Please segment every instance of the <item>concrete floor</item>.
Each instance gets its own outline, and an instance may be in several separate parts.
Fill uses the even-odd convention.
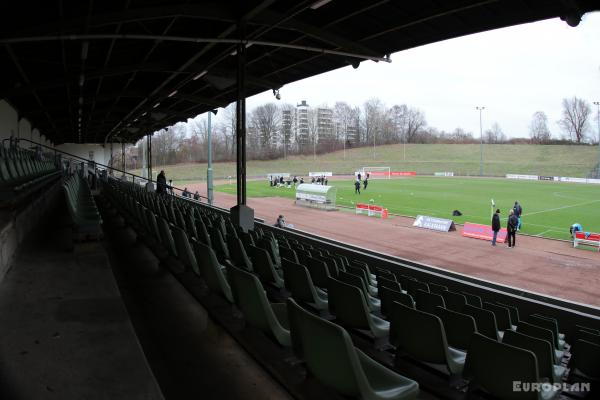
[[[58,210],[45,226],[40,226],[24,242],[17,254],[16,260],[0,286],[0,399],[16,399],[164,399],[142,352],[122,300],[104,250],[99,243],[78,244],[73,251],[66,251],[70,231],[58,228]]]
[[[122,293],[149,362],[167,399],[201,398],[206,399],[288,399],[292,396],[281,386],[245,352],[235,340],[209,317],[206,311],[173,276],[160,265],[158,260],[146,246],[136,241],[135,233],[129,228],[124,227],[122,218],[104,216],[107,241],[105,243]]]

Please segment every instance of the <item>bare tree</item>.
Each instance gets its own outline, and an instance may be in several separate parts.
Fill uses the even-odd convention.
[[[500,126],[497,122],[494,122],[491,128],[485,131],[484,134],[484,139],[486,143],[494,144],[496,143],[500,143],[504,142],[506,138]]]
[[[548,143],[551,137],[551,134],[547,125],[548,119],[546,115],[543,111],[536,111],[532,117],[532,121],[530,125],[530,135],[532,142],[537,143]]]
[[[229,151],[229,155],[228,159],[233,159],[235,154],[236,140],[236,104],[232,103],[224,109],[225,120],[221,129],[224,138],[225,146],[225,150]]]
[[[257,135],[257,140],[249,142],[257,147],[250,149],[255,152],[256,155],[270,157],[274,156],[273,152],[277,145],[278,134],[280,125],[280,112],[275,103],[267,103],[254,109],[250,115],[250,126],[252,129],[252,134]]]
[[[579,143],[583,140],[589,127],[589,119],[591,112],[591,106],[585,100],[575,97],[568,99],[566,98],[562,100],[563,111],[562,114],[563,118],[557,122],[566,134],[567,132],[572,141],[575,136],[575,140]]]

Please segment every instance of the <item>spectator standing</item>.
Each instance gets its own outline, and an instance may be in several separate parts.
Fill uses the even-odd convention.
[[[523,211],[521,205],[517,202],[519,201],[515,201],[514,208],[513,206],[514,213],[518,220],[517,231],[519,231],[521,227],[521,218]]]
[[[167,190],[166,178],[164,170],[161,170],[159,174],[157,176],[157,188],[156,190],[158,194],[166,194]]]
[[[300,179],[300,184],[304,184],[304,180],[302,176]]]
[[[518,223],[518,219],[515,214],[513,209],[511,209],[509,213],[509,216],[507,224],[507,238],[508,246],[509,248],[513,247],[513,249],[516,245],[516,234]]]
[[[173,189],[173,187],[172,180],[169,180],[168,190],[172,196],[174,194]]]
[[[493,233],[492,246],[496,246],[496,241],[498,233],[501,228],[500,217],[500,209],[497,209],[495,213],[493,214],[492,219],[492,229]]]
[[[363,191],[364,189],[365,191],[368,185],[368,179],[366,176],[363,183],[364,187]]]
[[[298,182],[298,180],[296,176],[294,176],[293,178],[293,182],[292,180],[294,186],[296,186],[296,185]]]

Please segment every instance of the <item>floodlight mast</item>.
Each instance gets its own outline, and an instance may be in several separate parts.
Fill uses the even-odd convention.
[[[482,112],[485,108],[485,106],[476,106],[476,108],[479,112],[480,120],[480,168],[479,175],[483,177],[483,146],[482,125]]]

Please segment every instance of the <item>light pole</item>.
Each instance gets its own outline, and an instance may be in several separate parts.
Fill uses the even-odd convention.
[[[212,134],[211,113],[214,111],[210,110],[212,111],[208,111],[207,126],[208,145],[207,152],[207,200],[210,205],[214,204],[213,203],[213,181],[212,158]]]
[[[600,178],[600,101],[594,101],[593,104],[597,106],[597,113],[598,133],[598,163],[596,171],[596,178]]]
[[[482,111],[486,108],[483,106],[478,106],[475,108],[479,111],[480,117],[480,170],[479,175],[483,177],[483,146],[482,125]]]

